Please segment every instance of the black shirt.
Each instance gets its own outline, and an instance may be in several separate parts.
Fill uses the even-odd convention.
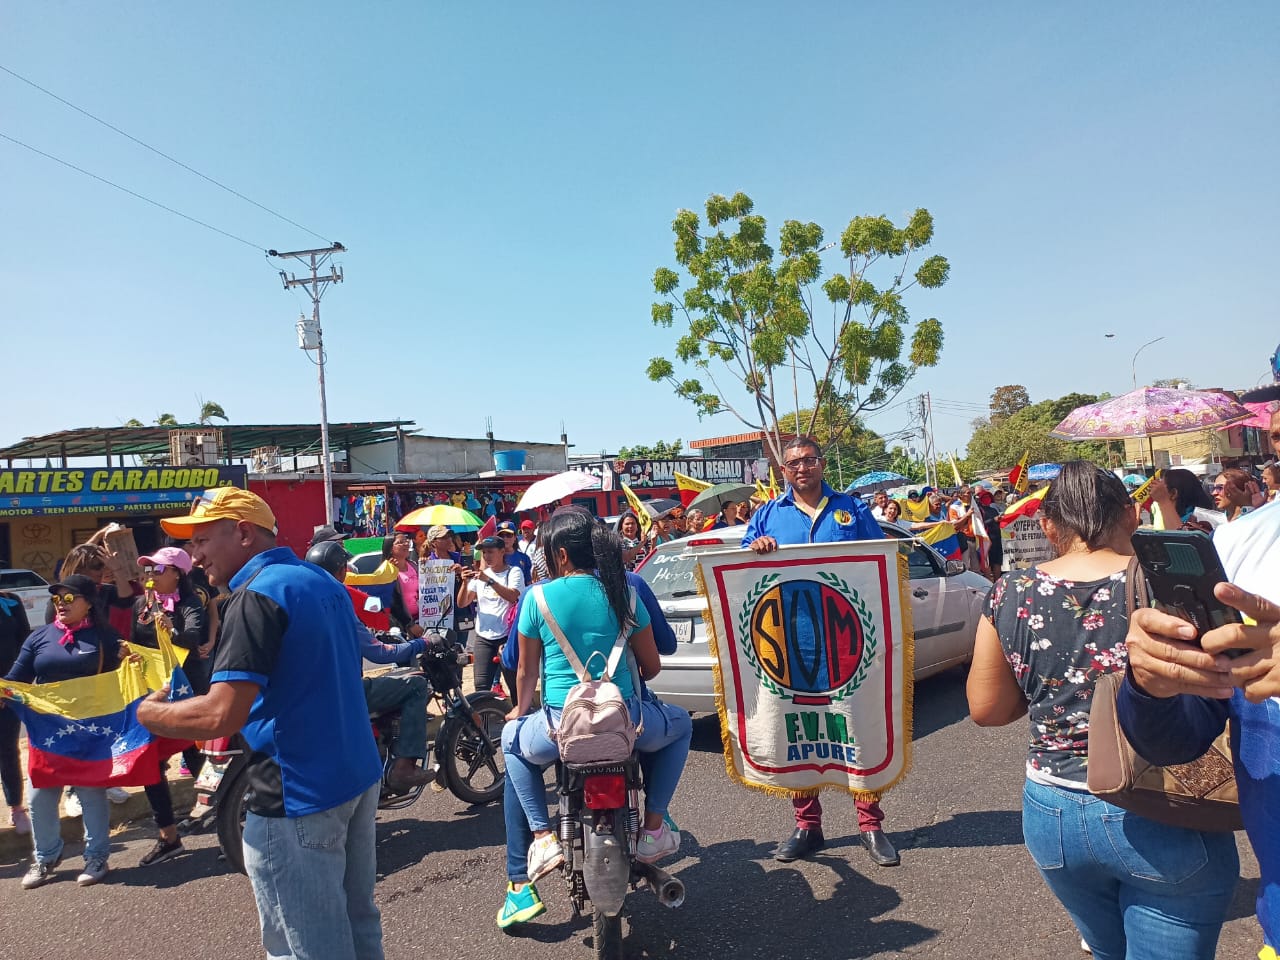
[[[209,692],[209,660],[201,659],[195,650],[207,640],[209,625],[204,603],[196,593],[189,592],[180,596],[169,616],[174,628],[172,639],[174,645],[192,651],[183,664],[183,670],[197,695]],[[130,642],[151,648],[158,647],[154,622],[149,616],[143,617],[147,610],[147,601],[144,594],[136,599],[133,610],[134,618]]]
[[[14,594],[0,592],[0,677],[8,673],[17,657],[24,641],[31,631],[23,602]]]

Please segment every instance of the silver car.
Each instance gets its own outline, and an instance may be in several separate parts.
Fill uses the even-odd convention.
[[[704,614],[708,610],[706,601],[699,596],[695,580],[695,560],[690,545],[706,546],[717,540],[730,547],[740,544],[746,526],[737,526],[692,535],[660,546],[637,571],[653,590],[677,637],[677,653],[662,658],[662,671],[649,685],[662,700],[695,712],[715,711],[712,671],[714,655],[709,648]],[[919,680],[971,660],[978,621],[990,582],[958,561],[949,561],[904,528],[884,520],[880,525],[886,537],[903,540],[908,553],[911,601],[915,640],[915,679]]]

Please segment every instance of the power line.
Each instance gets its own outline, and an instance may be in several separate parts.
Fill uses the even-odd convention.
[[[123,192],[172,214],[260,251],[264,249],[261,245],[257,244],[184,213],[60,158],[39,149],[29,144],[0,132],[0,138]]]
[[[317,238],[329,242],[327,238],[268,207],[257,202],[228,186],[132,135],[10,69],[0,63],[0,70],[19,80],[142,147],[263,211]]]

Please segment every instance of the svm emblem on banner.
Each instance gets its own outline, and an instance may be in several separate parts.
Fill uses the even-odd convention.
[[[728,773],[737,782],[775,794],[798,796],[836,788],[867,799],[895,785],[906,773],[910,759],[913,650],[905,559],[893,541],[858,541],[783,547],[771,554],[757,555],[740,550],[698,552],[699,586],[709,600],[711,644],[716,653],[715,682]]]

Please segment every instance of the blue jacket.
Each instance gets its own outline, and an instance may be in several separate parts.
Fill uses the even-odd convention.
[[[884,539],[883,531],[863,501],[846,493],[837,492],[824,482],[821,488],[826,501],[816,519],[811,522],[808,515],[796,505],[793,488],[789,485],[782,496],[764,503],[752,516],[740,545],[747,547],[761,536],[773,537],[780,546],[813,543]]]
[[[1136,687],[1130,674],[1120,688],[1117,705],[1118,719],[1135,750],[1148,760],[1161,766],[1188,762],[1202,756],[1230,719],[1232,751],[1240,805],[1246,831],[1259,863],[1261,880],[1255,906],[1267,945],[1280,947],[1280,750],[1276,741],[1280,736],[1280,705],[1274,698],[1257,705],[1247,701],[1239,689],[1226,701],[1184,695],[1166,699],[1152,698]]]
[[[677,641],[673,630],[663,615],[660,605],[648,584],[637,574],[628,571],[625,575],[629,585],[636,589],[638,598],[649,614],[656,647],[660,654],[671,655],[677,651]],[[519,622],[523,605],[529,595],[527,589],[520,597],[516,617],[501,655],[501,664],[505,669],[514,671],[518,664],[519,652],[518,631],[516,626]]]

